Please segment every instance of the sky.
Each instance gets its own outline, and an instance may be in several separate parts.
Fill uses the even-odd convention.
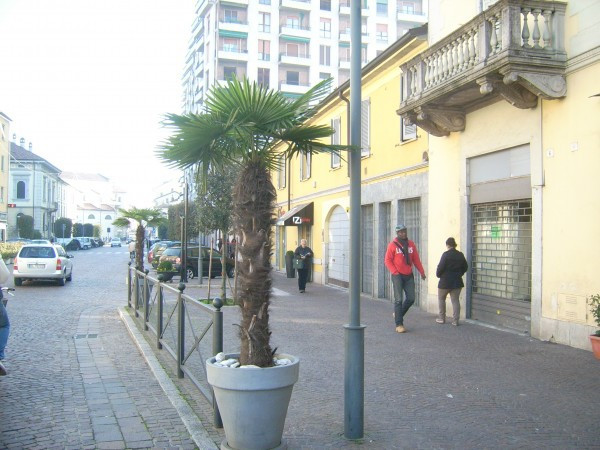
[[[155,152],[160,144],[170,133],[159,124],[166,112],[182,113],[182,78],[194,14],[194,0],[0,0],[0,111],[11,118],[10,139],[16,133],[18,143],[23,136],[26,149],[31,141],[33,151],[63,171],[100,173],[128,192],[134,207],[151,207],[157,185],[180,176],[155,157]]]

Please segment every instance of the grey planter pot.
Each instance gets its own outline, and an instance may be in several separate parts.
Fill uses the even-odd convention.
[[[226,438],[221,448],[252,450],[281,449],[287,447],[282,441],[283,430],[293,386],[299,378],[299,359],[293,356],[280,354],[278,358],[287,358],[293,361],[291,365],[266,368],[231,368],[214,366],[214,357],[207,360],[206,366],[208,383],[212,386],[223,423]],[[237,358],[240,354],[228,354],[227,358]]]

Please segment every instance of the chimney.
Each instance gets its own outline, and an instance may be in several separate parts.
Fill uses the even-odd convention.
[[[29,142],[28,148],[31,153],[32,151],[32,144],[33,143]]]
[[[19,142],[21,147],[25,148],[24,147],[25,143],[25,138],[21,137]]]

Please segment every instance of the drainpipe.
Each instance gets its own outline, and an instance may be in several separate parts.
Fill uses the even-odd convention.
[[[350,115],[350,102],[348,98],[344,96],[341,89],[340,88],[339,94],[339,98],[346,103],[347,107],[346,106],[347,114],[347,141],[345,142],[349,143],[350,141],[350,124],[351,120]],[[350,166],[351,165],[347,164],[348,177],[350,174]]]

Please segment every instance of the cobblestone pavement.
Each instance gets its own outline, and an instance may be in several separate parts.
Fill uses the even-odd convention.
[[[295,385],[283,434],[289,449],[356,448],[390,449],[433,448],[599,448],[600,363],[591,353],[469,323],[456,327],[435,324],[435,316],[413,307],[405,320],[407,334],[395,333],[390,302],[363,298],[361,305],[362,322],[365,326],[364,439],[352,441],[344,439],[344,326],[348,321],[348,293],[343,290],[310,284],[306,294],[297,293],[296,280],[274,273],[274,295],[271,308],[272,346],[301,358],[300,379]],[[126,304],[123,265],[105,269],[92,263],[95,250],[77,253],[74,281],[65,287],[23,286],[8,306],[13,328],[7,351],[9,375],[0,379],[0,448],[195,448],[192,436],[139,351],[130,335],[116,310]],[[176,379],[171,358],[166,351],[153,350],[156,358],[174,383],[179,394],[195,412],[211,441],[218,445],[223,438],[223,430],[212,427],[210,406],[187,379]],[[225,307],[225,350],[234,351],[239,347],[234,330],[239,317],[236,307]],[[185,293],[202,296],[204,289],[191,280]],[[100,285],[95,279],[97,273],[113,278]]]
[[[111,448],[196,448],[176,409],[170,403],[135,346],[118,314],[117,307],[126,303],[125,270],[128,258],[126,253],[104,248],[75,252],[73,280],[64,287],[41,283],[18,287],[14,298],[10,298],[8,307],[11,323],[11,333],[7,350],[7,366],[10,375],[0,378],[0,448]]]

